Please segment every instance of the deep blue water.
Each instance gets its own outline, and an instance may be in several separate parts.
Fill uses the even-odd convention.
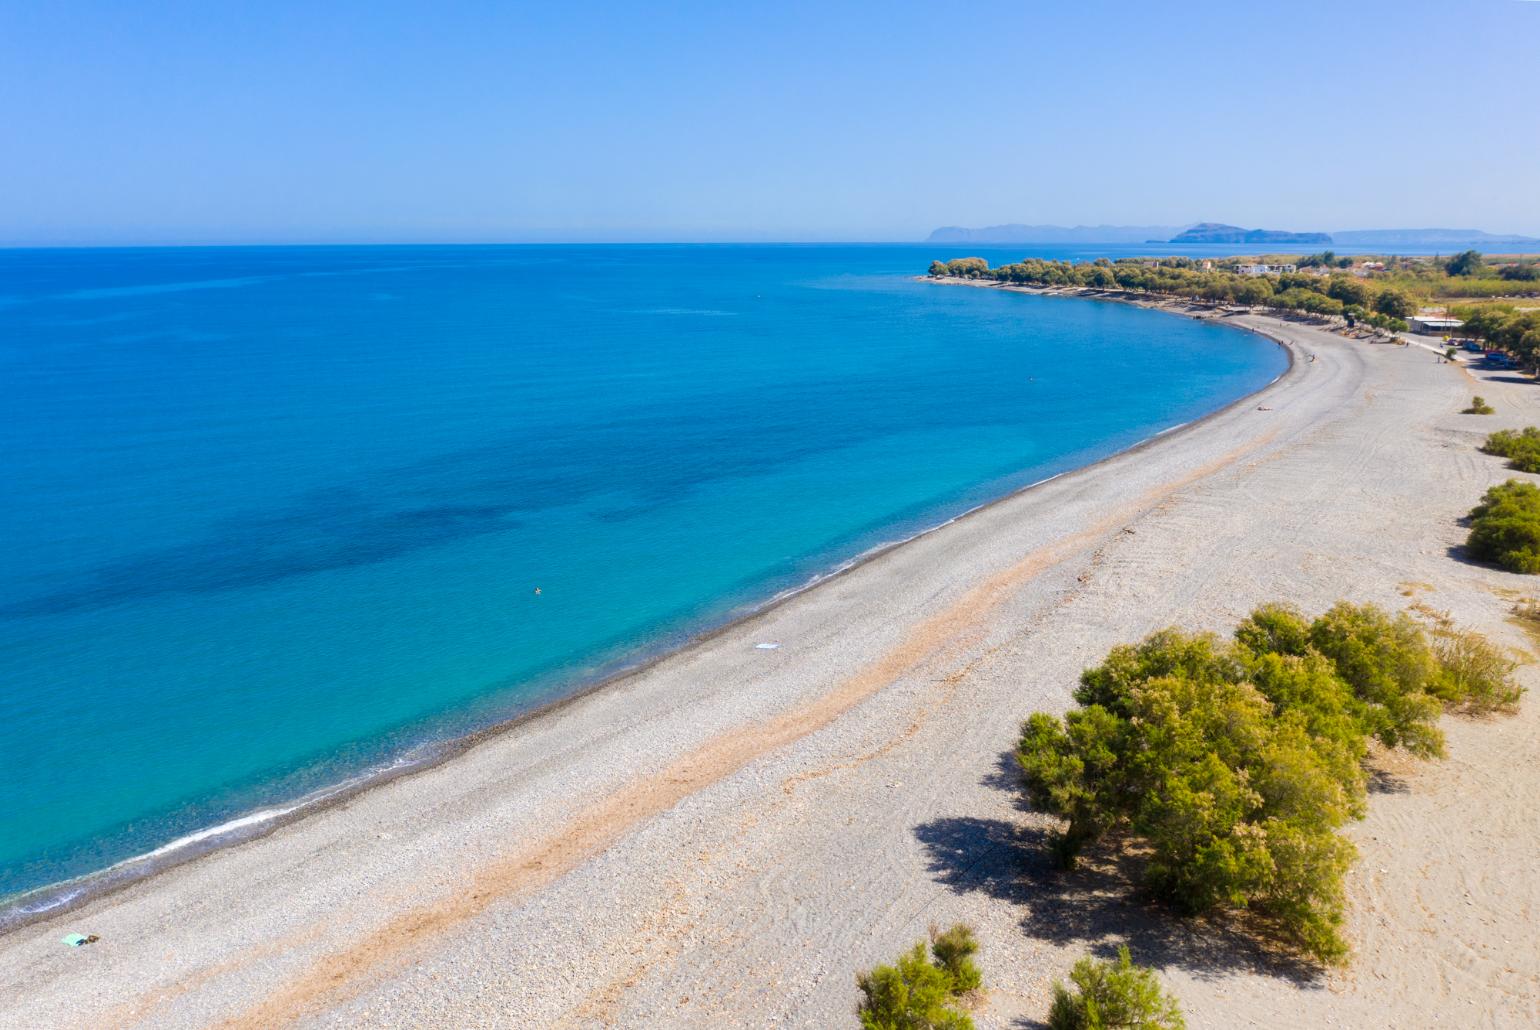
[[[609,667],[677,640],[884,541],[899,538],[1008,490],[1108,454],[1255,390],[1282,370],[1275,346],[1242,332],[1121,306],[926,285],[908,278],[950,250],[933,246],[135,248],[0,252],[0,814],[0,895],[86,873],[253,809],[388,762],[422,741],[452,737],[558,695]],[[1001,261],[1025,250],[967,249]],[[1084,255],[1087,248],[1036,248],[1039,253]]]

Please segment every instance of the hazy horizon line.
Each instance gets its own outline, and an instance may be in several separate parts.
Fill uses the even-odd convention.
[[[998,222],[985,225],[940,224],[921,236],[871,235],[836,236],[813,232],[804,235],[758,234],[748,230],[740,235],[674,235],[664,232],[647,236],[625,232],[589,235],[532,234],[503,236],[477,236],[463,235],[386,237],[377,235],[355,235],[236,238],[124,238],[0,240],[0,250],[140,249],[198,248],[385,246],[626,246],[714,245],[731,246],[804,246],[827,245],[868,246],[929,244],[939,246],[1014,246],[1022,244],[1081,245],[1105,244],[1123,246],[1167,244],[1173,241],[1115,239],[968,241],[941,241],[928,239],[930,233],[954,228],[974,232],[1015,226],[1066,231],[1172,228],[1202,224],[1241,224],[1188,222],[1162,226],[1157,223],[1098,223]],[[1500,237],[1513,236],[1540,238],[1540,230],[1489,230],[1466,226],[1411,225],[1406,227],[1315,230],[1328,235],[1354,233],[1472,232]]]

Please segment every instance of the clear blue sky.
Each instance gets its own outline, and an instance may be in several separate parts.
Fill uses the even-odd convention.
[[[0,0],[0,243],[678,239],[894,240],[922,238],[935,225],[1009,222],[1176,224],[1203,219],[1296,230],[1442,226],[1540,234],[1540,3],[1529,0],[1363,0],[1282,4],[1081,0],[956,3],[478,3]]]

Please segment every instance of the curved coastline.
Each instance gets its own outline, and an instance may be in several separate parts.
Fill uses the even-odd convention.
[[[1313,355],[1258,393],[1135,448],[1018,492],[823,581],[648,667],[482,741],[451,762],[355,795],[261,840],[186,863],[37,929],[0,938],[0,1003],[34,1026],[69,1012],[117,1025],[260,1027],[300,1020],[411,1026],[451,1018],[473,1026],[514,1010],[527,1026],[598,1022],[593,1006],[641,1023],[679,1010],[721,1023],[820,1025],[848,1007],[849,975],[933,917],[981,919],[991,952],[1016,981],[997,1001],[1015,1006],[1062,972],[1062,944],[1021,930],[1022,902],[992,895],[993,872],[962,890],[930,842],[934,826],[1018,826],[1024,819],[996,763],[1026,712],[1059,710],[1081,668],[1109,647],[1164,625],[1232,625],[1236,612],[1276,595],[1316,608],[1344,595],[1400,605],[1405,576],[1433,583],[1461,621],[1491,626],[1493,599],[1460,586],[1470,571],[1448,563],[1440,521],[1500,472],[1475,459],[1451,463],[1444,440],[1425,427],[1468,428],[1453,412],[1469,381],[1414,350],[1368,346],[1305,324],[1241,315],[1233,323]],[[85,960],[57,946],[54,929],[100,932],[103,943]],[[773,978],[786,1002],[768,1016],[756,1000]],[[778,960],[804,946],[814,964],[787,969]],[[1409,470],[1417,472],[1418,504],[1401,504]]]
[[[1164,304],[1127,297],[1072,293],[972,280],[916,276],[916,280],[984,288],[1042,296],[1058,296],[1122,303],[1165,314],[1213,322],[1268,339],[1286,355],[1285,369],[1262,386],[1196,418],[1166,428],[1094,460],[1010,490],[906,536],[878,544],[797,585],[740,608],[721,621],[601,669],[586,682],[578,680],[560,696],[536,704],[512,716],[452,738],[423,741],[384,763],[290,800],[280,800],[195,831],[91,873],[30,890],[0,901],[0,937],[27,926],[61,916],[170,870],[218,852],[249,843],[395,781],[440,767],[489,741],[551,716],[764,616],[790,600],[836,580],[892,552],[1065,477],[1083,474],[1191,431],[1267,392],[1294,372],[1296,360],[1289,341],[1260,327],[1225,323]]]

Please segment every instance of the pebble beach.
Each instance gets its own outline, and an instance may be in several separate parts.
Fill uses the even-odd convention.
[[[1046,820],[1024,808],[1009,756],[1023,718],[1066,709],[1079,672],[1113,647],[1168,625],[1223,632],[1259,603],[1281,599],[1313,612],[1343,598],[1399,609],[1419,602],[1516,649],[1534,646],[1508,618],[1515,600],[1537,592],[1528,579],[1462,560],[1460,520],[1487,487],[1516,474],[1476,449],[1487,432],[1540,422],[1533,383],[1440,362],[1425,350],[1347,339],[1315,326],[1257,314],[1226,318],[1290,348],[1291,369],[1259,394],[1107,460],[1036,485],[881,554],[633,674],[484,740],[442,765],[391,781],[252,841],[170,869],[67,914],[0,936],[0,1025],[20,1028],[81,1022],[94,1026],[827,1027],[855,1025],[855,972],[890,958],[934,925],[966,920],[978,930],[986,989],[973,1014],[980,1028],[1023,1026],[1045,1016],[1052,984],[1081,956],[1127,944],[1182,1000],[1190,1026],[1519,1027],[1540,1024],[1540,961],[1531,930],[1540,912],[1540,815],[1531,804],[1540,778],[1540,722],[1532,695],[1509,719],[1447,719],[1448,760],[1387,764],[1364,821],[1349,829],[1362,857],[1349,876],[1352,964],[1327,973],[1298,970],[1226,926],[1184,922],[1140,902],[1112,868],[1053,875],[1042,846]],[[1498,409],[1490,418],[1457,414],[1477,391]],[[88,948],[60,947],[67,932],[99,934]]]

